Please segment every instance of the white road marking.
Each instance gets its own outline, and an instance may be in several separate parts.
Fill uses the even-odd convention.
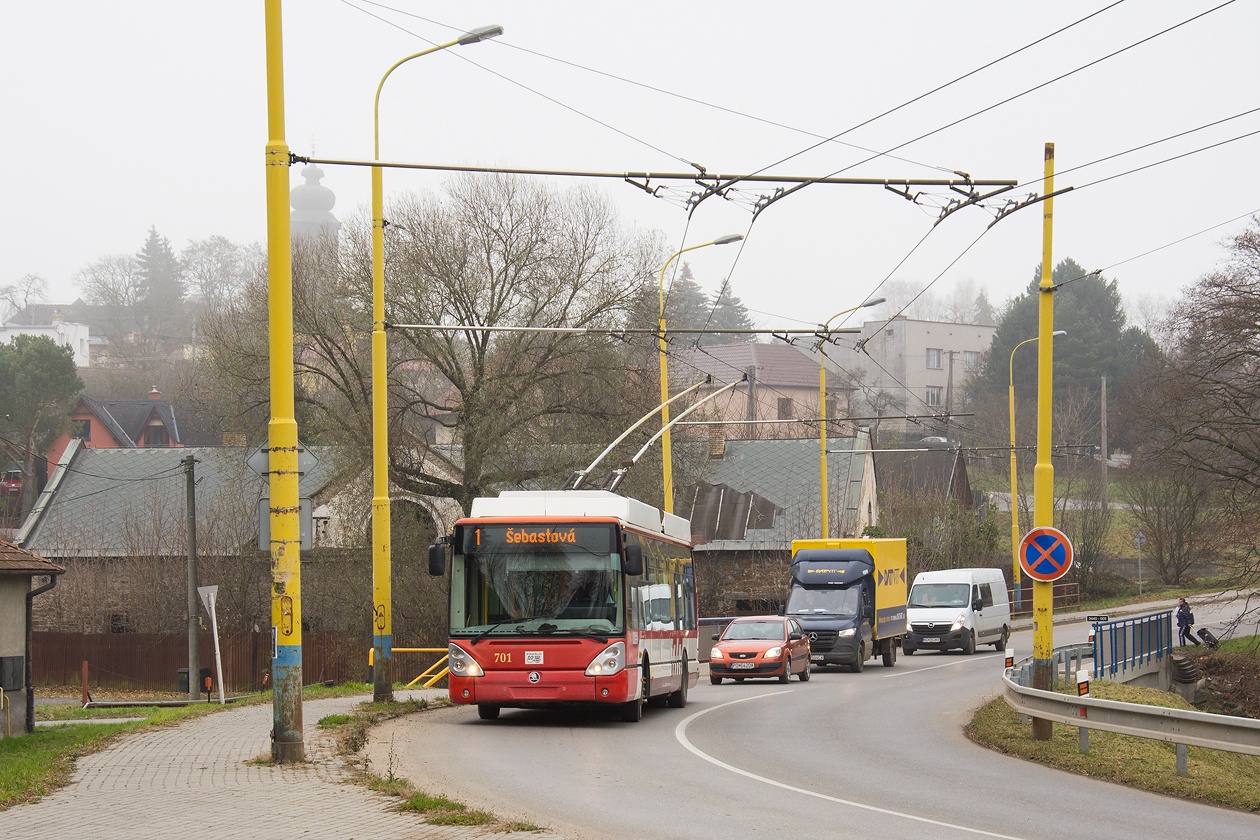
[[[965,659],[957,659],[934,666],[928,666],[911,670],[904,669],[881,674],[883,678],[900,676],[904,675],[921,673],[930,670],[957,665],[961,665],[971,663],[991,661],[989,657],[968,657]],[[1004,664],[1004,657],[999,654],[998,658]]]
[[[702,751],[690,742],[686,735],[686,729],[691,722],[706,714],[744,702],[791,693],[791,690],[782,690],[752,697],[746,697],[728,702],[694,713],[678,723],[675,729],[675,737],[685,748],[703,760],[728,771],[771,786],[831,802],[922,823],[1001,840],[1025,840],[1014,836],[996,833],[950,823],[843,799],[797,787],[752,773],[721,761]]]

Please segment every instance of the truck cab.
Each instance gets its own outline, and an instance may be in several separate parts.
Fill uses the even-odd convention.
[[[845,665],[859,671],[873,647],[873,563],[865,551],[823,551],[823,558],[808,550],[792,563],[792,580],[785,611],[788,616],[796,619],[810,641],[812,666]]]

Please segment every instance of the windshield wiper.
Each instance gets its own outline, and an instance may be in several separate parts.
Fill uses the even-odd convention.
[[[492,625],[471,640],[470,646],[475,645],[486,637],[495,630],[506,624],[518,623],[522,624],[525,622],[542,619],[553,618],[551,615],[545,614],[519,618],[509,618],[496,623]],[[540,632],[551,632],[555,629],[554,625],[542,625],[539,629]],[[544,631],[544,626],[551,629]],[[524,628],[518,628],[519,631]]]

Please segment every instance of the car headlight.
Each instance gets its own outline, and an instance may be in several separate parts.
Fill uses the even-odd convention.
[[[961,629],[965,624],[966,618],[965,614],[960,614],[954,621],[951,626],[951,631],[955,632]]]
[[[848,628],[838,632],[838,637],[853,637],[856,633],[856,628]]]
[[[710,660],[717,659],[723,659],[724,655],[722,651],[717,648],[713,648],[710,652]]]
[[[782,646],[777,646],[767,650],[762,657],[765,659],[778,659],[782,654]]]
[[[448,645],[448,666],[451,673],[457,676],[466,677],[479,677],[484,675],[484,670],[469,654],[460,647],[452,643]]]
[[[611,676],[625,669],[626,650],[624,642],[618,641],[608,647],[592,660],[584,672],[586,676]]]

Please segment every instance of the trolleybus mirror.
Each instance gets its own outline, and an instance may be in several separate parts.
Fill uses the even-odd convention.
[[[428,562],[428,568],[430,576],[441,576],[445,574],[446,556],[445,545],[436,542],[429,547]]]
[[[622,570],[626,575],[633,576],[638,576],[643,574],[643,562],[642,547],[636,543],[631,543],[626,545],[622,556]]]

